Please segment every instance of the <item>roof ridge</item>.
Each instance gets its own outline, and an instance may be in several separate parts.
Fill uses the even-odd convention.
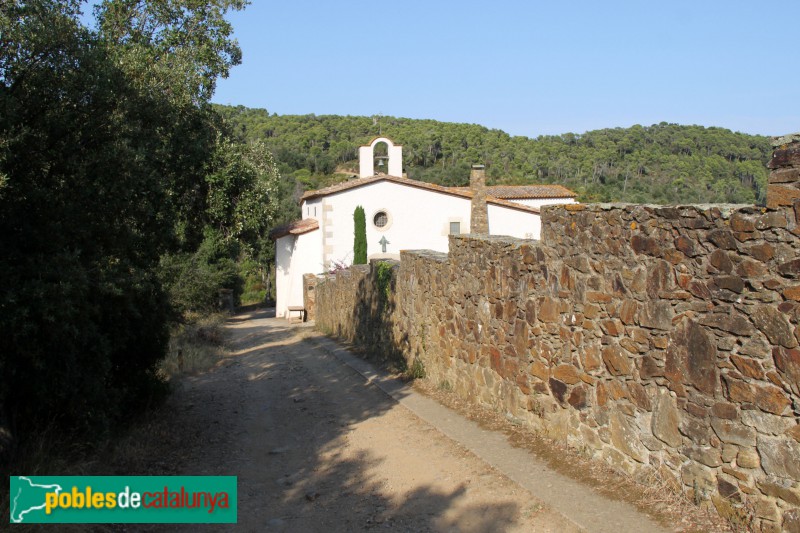
[[[306,200],[337,193],[384,180],[441,193],[471,199],[474,194],[469,188],[449,187],[403,177],[381,174],[373,176],[344,181],[329,187],[305,192],[300,200]],[[539,214],[540,209],[500,198],[490,194],[487,198],[488,203]]]

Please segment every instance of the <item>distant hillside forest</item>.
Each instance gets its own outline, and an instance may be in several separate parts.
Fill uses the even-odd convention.
[[[357,173],[357,148],[380,134],[403,146],[404,168],[410,178],[450,186],[459,186],[468,184],[470,165],[485,163],[490,184],[558,183],[575,190],[582,202],[685,203],[764,203],[767,175],[766,164],[772,151],[768,137],[733,132],[724,128],[667,124],[596,130],[581,134],[567,133],[556,136],[540,136],[534,139],[476,125],[379,116],[373,117],[297,115],[280,116],[263,109],[251,109],[241,106],[215,106],[242,139],[261,139],[272,152],[284,179],[283,194],[297,197],[297,191],[325,186]],[[285,216],[289,219],[289,206],[284,206]]]

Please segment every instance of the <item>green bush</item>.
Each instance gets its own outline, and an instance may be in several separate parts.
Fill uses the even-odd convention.
[[[183,314],[188,312],[209,313],[218,309],[219,293],[220,289],[229,289],[233,291],[234,301],[238,301],[243,291],[243,281],[239,273],[239,267],[233,259],[238,251],[236,244],[226,241],[213,231],[206,231],[205,237],[197,252],[170,254],[163,256],[160,263],[160,275],[169,295],[169,299],[176,313]]]

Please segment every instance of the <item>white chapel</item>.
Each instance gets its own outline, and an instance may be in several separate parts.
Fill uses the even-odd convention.
[[[446,187],[406,178],[402,172],[402,147],[382,136],[359,149],[359,177],[323,189],[306,192],[301,199],[302,219],[274,230],[272,236],[276,243],[276,317],[287,316],[289,306],[303,306],[303,275],[328,272],[335,264],[349,266],[353,261],[354,221],[353,214],[357,206],[362,206],[366,214],[368,258],[399,258],[400,250],[423,249],[447,252],[449,234],[477,233],[539,239],[541,231],[539,207],[546,204],[575,203],[576,193],[560,185],[486,186],[483,165],[473,166],[469,187]],[[375,172],[374,148],[381,142],[387,145],[387,174]]]

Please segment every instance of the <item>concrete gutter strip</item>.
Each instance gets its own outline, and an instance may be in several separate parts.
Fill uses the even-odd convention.
[[[670,533],[664,528],[629,504],[609,499],[595,493],[590,488],[551,469],[542,461],[528,451],[513,447],[501,433],[485,430],[476,423],[426,397],[399,380],[378,369],[328,338],[318,337],[312,341],[363,376],[368,384],[373,384],[400,404],[453,440],[461,444],[484,461],[526,489],[544,503],[587,532],[618,533],[623,531]]]

